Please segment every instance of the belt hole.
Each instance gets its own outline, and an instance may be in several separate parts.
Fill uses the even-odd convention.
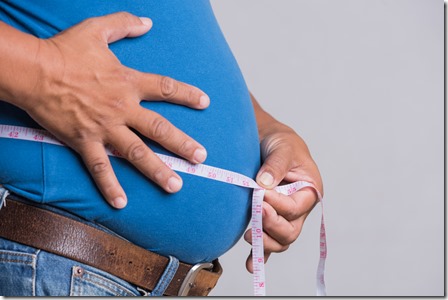
[[[130,266],[131,265],[134,263],[131,261],[128,262]]]

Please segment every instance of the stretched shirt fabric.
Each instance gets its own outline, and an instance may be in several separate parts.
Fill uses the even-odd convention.
[[[150,17],[153,21],[153,29],[142,37],[120,40],[109,47],[124,65],[141,71],[165,75],[199,87],[211,97],[210,107],[203,111],[163,102],[141,102],[143,107],[156,111],[207,148],[208,156],[206,164],[238,172],[253,178],[258,170],[260,162],[258,137],[253,109],[245,82],[215,18],[209,1],[205,0],[49,0],[43,1],[21,0],[0,1],[0,19],[18,29],[41,38],[47,38],[88,18],[123,11],[140,16]],[[0,183],[15,193],[37,202],[50,204],[105,226],[138,245],[164,255],[172,255],[187,263],[209,261],[220,256],[234,245],[244,233],[250,218],[250,190],[185,174],[178,174],[185,180],[182,190],[175,194],[168,194],[144,176],[124,159],[111,158],[112,165],[128,197],[128,206],[121,210],[114,209],[103,199],[79,156],[71,149],[59,146],[8,139],[0,139]],[[16,125],[40,128],[26,113],[0,100],[0,124]],[[144,140],[155,152],[172,155],[157,144]]]

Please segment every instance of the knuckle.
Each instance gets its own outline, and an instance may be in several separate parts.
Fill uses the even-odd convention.
[[[268,242],[264,243],[266,244],[265,251],[270,252],[280,253],[286,251],[289,247],[289,245],[283,245],[277,241],[274,243],[268,244]]]
[[[117,72],[116,72],[119,76],[118,80],[120,80],[120,82],[127,84],[132,84],[133,86],[137,79],[137,76],[136,72],[131,69],[125,68],[119,68],[121,69]]]
[[[273,170],[274,171],[279,172],[276,170],[283,169],[286,164],[287,164],[287,160],[281,156],[277,155],[276,156],[272,156],[269,161],[268,164]]]
[[[117,99],[113,99],[110,104],[112,108],[113,109],[119,111],[126,111],[125,106],[125,100],[122,98],[115,98]]]
[[[162,141],[168,137],[168,135],[170,128],[168,121],[162,117],[157,117],[152,121],[151,128],[152,134],[152,138],[158,140],[158,141]]]
[[[153,176],[153,180],[160,185],[164,184],[168,179],[167,173],[167,169],[165,166],[161,165],[154,169]]]
[[[81,22],[81,24],[87,27],[91,27],[98,21],[98,17],[93,17],[86,19]]]
[[[108,169],[108,164],[105,160],[101,159],[97,159],[97,160],[92,161],[90,165],[90,170],[93,176],[102,176],[106,174]]]
[[[194,146],[193,142],[188,139],[186,139],[186,140],[182,142],[180,146],[179,145],[178,153],[187,154],[192,153],[194,148]]]
[[[133,143],[129,148],[127,154],[128,159],[133,162],[135,162],[141,160],[145,157],[146,151],[146,146],[139,142],[135,142],[137,143]]]
[[[289,245],[283,245],[285,246],[281,246],[277,251],[279,253],[283,252],[289,249]]]
[[[83,21],[79,24],[80,28],[84,29],[85,34],[89,37],[99,41],[101,41],[102,38],[103,28],[101,24],[101,17],[92,17]]]
[[[263,226],[265,231],[268,232],[274,231],[272,232],[274,232],[278,230],[277,227],[278,226],[277,222],[270,220],[272,221],[269,221],[263,222]]]
[[[297,210],[297,208],[292,209],[291,207],[290,209],[288,209],[283,213],[283,217],[287,220],[289,220],[289,221],[297,219],[300,215]]]
[[[176,94],[178,90],[178,86],[177,82],[173,79],[167,76],[162,76],[160,80],[160,89],[162,98],[167,99],[172,99]]]
[[[121,12],[116,13],[117,17],[120,18],[123,23],[128,23],[135,22],[135,16],[129,13],[130,12],[123,11],[119,11]]]
[[[293,243],[297,238],[297,236],[295,236],[295,235],[291,233],[292,234],[287,235],[283,238],[282,243],[284,245],[289,245]]]
[[[296,229],[291,229],[288,234],[284,237],[283,242],[284,245],[289,245],[295,242],[297,239],[300,233],[300,229],[299,231]]]

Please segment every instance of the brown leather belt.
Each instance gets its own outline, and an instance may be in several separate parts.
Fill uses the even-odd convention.
[[[72,219],[13,199],[9,196],[4,207],[0,209],[0,236],[4,238],[60,255],[91,266],[107,272],[141,288],[150,291],[154,289],[169,262],[169,258],[154,253],[137,246],[123,239]],[[184,295],[193,296],[206,296],[216,284],[222,272],[219,262],[215,259],[212,270],[203,269],[203,265],[192,265],[181,263],[173,279],[164,293],[168,296]]]

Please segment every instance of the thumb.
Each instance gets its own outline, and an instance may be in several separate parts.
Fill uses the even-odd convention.
[[[257,184],[267,189],[272,189],[278,185],[285,177],[291,168],[292,163],[291,158],[292,156],[290,152],[292,150],[288,147],[277,147],[268,153],[267,154],[265,160],[257,175],[256,180]]]
[[[120,12],[100,17],[95,18],[96,25],[95,28],[101,36],[102,40],[103,40],[109,44],[124,38],[129,37],[135,37],[143,35],[151,29],[152,25],[151,19],[144,17],[138,17],[129,13],[125,12]]]

